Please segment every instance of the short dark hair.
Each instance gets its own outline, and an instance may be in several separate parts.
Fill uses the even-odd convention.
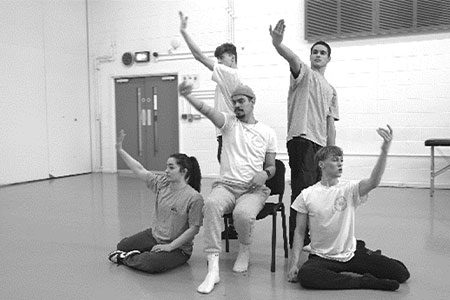
[[[235,56],[235,61],[237,64],[237,53],[235,45],[234,45],[231,43],[225,43],[217,47],[214,53],[214,56],[217,58],[221,58],[224,53],[227,53]]]
[[[340,147],[336,146],[326,146],[317,151],[317,152],[314,157],[315,161],[316,165],[317,164],[321,161],[323,161],[330,157],[337,156],[343,156],[343,151]]]
[[[312,55],[313,48],[317,45],[322,45],[326,47],[328,52],[328,57],[332,56],[331,55],[331,48],[328,43],[327,43],[324,41],[318,41],[314,43],[311,47],[311,53]]]

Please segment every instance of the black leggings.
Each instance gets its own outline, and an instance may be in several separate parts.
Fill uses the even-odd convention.
[[[388,279],[397,281],[399,283],[403,283],[410,277],[410,273],[402,262],[377,253],[359,245],[356,250],[353,258],[347,262],[340,262],[322,258],[316,255],[310,254],[308,259],[300,269],[298,274],[299,282],[304,288],[317,289],[350,289],[371,288],[362,282],[362,278],[347,274],[341,274],[341,272],[348,272],[360,274],[370,274],[379,279]]]
[[[126,252],[134,250],[138,250],[142,253],[127,257],[127,258],[122,261],[123,264],[131,268],[150,273],[160,273],[180,266],[187,262],[190,257],[190,255],[185,254],[180,248],[176,249],[170,252],[151,252],[151,249],[158,244],[152,234],[152,229],[148,229],[131,236],[123,239],[118,243],[117,248],[118,249]]]

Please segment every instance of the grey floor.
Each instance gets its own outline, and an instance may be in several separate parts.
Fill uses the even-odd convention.
[[[153,209],[153,196],[142,183],[132,177],[114,174],[91,174],[4,187],[0,189],[0,299],[222,299],[450,299],[450,190],[438,190],[432,203],[428,197],[428,189],[379,188],[371,193],[370,201],[357,211],[357,237],[366,240],[369,248],[381,248],[385,254],[402,260],[408,267],[412,275],[411,279],[396,292],[385,292],[361,290],[343,291],[312,291],[302,289],[299,285],[285,282],[287,262],[283,256],[280,225],[278,235],[276,273],[270,273],[270,242],[271,222],[269,218],[257,222],[249,272],[245,274],[236,274],[231,271],[237,248],[236,242],[232,241],[230,253],[221,254],[221,282],[210,295],[199,295],[195,289],[205,276],[206,266],[203,253],[202,232],[195,239],[194,253],[188,264],[178,269],[159,275],[149,275],[112,264],[107,259],[107,255],[121,238],[149,227]],[[203,180],[204,194],[208,194],[211,180]],[[284,202],[288,203],[291,189],[287,187]]]

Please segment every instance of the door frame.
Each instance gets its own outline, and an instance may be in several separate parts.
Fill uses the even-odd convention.
[[[106,126],[101,126],[100,133],[101,143],[101,148],[100,152],[105,154],[105,150],[112,147],[113,156],[107,154],[107,156],[111,158],[111,162],[113,166],[112,172],[117,172],[117,153],[115,149],[115,142],[117,133],[116,122],[116,107],[115,80],[122,78],[139,78],[152,77],[173,76],[177,76],[178,81],[180,77],[179,72],[154,72],[156,73],[132,74],[115,74],[109,76],[110,88],[111,98],[111,105],[107,107],[110,108],[111,112],[110,118],[108,118],[108,122],[105,122],[108,128],[110,128],[108,135],[109,139],[105,141],[105,132]],[[181,142],[180,138],[181,134],[181,122],[178,122],[178,141],[179,147],[178,151],[181,151]],[[177,117],[180,118],[180,105],[178,105]],[[103,115],[102,120],[104,121],[106,120]],[[125,172],[130,174],[131,172]],[[105,156],[102,154],[103,158]]]

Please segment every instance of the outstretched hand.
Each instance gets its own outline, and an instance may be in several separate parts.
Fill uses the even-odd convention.
[[[393,130],[388,124],[387,127],[388,129],[383,128],[379,128],[376,130],[378,134],[382,137],[384,141],[383,142],[382,149],[387,151],[392,141],[393,137]]]
[[[185,80],[186,81],[182,81],[178,88],[181,96],[185,97],[191,93],[193,89],[193,83]]]
[[[124,130],[122,129],[121,129],[117,138],[116,145],[116,149],[118,150],[122,149],[122,146],[125,136],[126,135]]]
[[[183,12],[179,11],[180,21],[180,30],[186,30],[187,26],[188,17],[183,14]]]
[[[269,32],[272,38],[272,41],[273,45],[280,45],[282,41],[283,40],[285,27],[286,27],[284,23],[284,19],[280,19],[282,20],[279,20],[274,29],[272,31],[272,25],[270,25],[269,30]]]

